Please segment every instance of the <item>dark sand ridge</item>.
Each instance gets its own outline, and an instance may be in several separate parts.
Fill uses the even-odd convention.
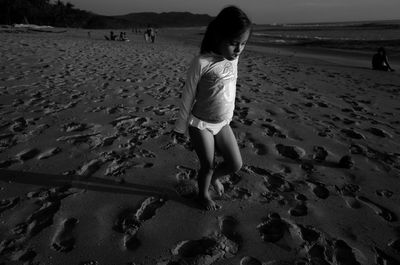
[[[274,47],[261,52],[251,52],[252,47],[243,54],[239,66],[237,106],[233,123],[245,164],[240,172],[223,180],[227,193],[217,202],[223,206],[221,211],[206,213],[198,209],[191,198],[195,189],[197,160],[188,143],[171,146],[167,133],[172,128],[177,102],[189,60],[199,50],[196,46],[160,36],[155,45],[144,44],[142,36],[129,34],[130,43],[103,41],[104,31],[92,32],[92,39],[88,39],[85,30],[64,34],[2,34],[0,49],[5,58],[1,63],[1,144],[0,163],[3,167],[1,181],[1,261],[6,260],[39,261],[45,264],[166,264],[170,261],[190,261],[194,264],[261,264],[294,264],[301,261],[322,264],[384,264],[399,259],[398,209],[400,188],[398,183],[399,167],[399,74],[376,72],[352,63],[332,63],[324,58],[299,58]]]

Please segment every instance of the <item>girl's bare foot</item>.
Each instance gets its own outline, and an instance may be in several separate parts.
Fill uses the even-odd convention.
[[[220,206],[213,201],[210,197],[203,197],[199,196],[199,201],[202,207],[203,208],[208,211],[212,210],[216,210],[221,208],[221,206]]]
[[[219,196],[221,197],[224,193],[224,187],[221,182],[217,179],[213,179],[212,182],[212,184],[214,188],[218,195]]]

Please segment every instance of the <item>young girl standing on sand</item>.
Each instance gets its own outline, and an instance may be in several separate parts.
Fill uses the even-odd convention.
[[[193,59],[187,74],[187,80],[182,94],[180,108],[174,131],[180,134],[188,132],[200,163],[198,174],[199,201],[206,210],[214,210],[219,207],[211,198],[208,190],[211,183],[220,196],[225,190],[218,178],[236,172],[242,167],[242,159],[236,139],[229,124],[232,119],[235,105],[237,70],[238,59],[250,35],[252,23],[244,12],[235,6],[230,6],[223,9],[218,15],[208,26],[201,45],[200,54]],[[225,160],[221,163],[215,166],[215,152],[216,148]]]

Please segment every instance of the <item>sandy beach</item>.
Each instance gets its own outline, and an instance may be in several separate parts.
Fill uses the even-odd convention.
[[[400,64],[394,60],[395,73],[370,70],[370,54],[346,53],[325,50],[248,46],[240,59],[235,115],[231,124],[241,149],[244,165],[238,173],[222,180],[226,193],[220,198],[212,193],[221,210],[208,212],[201,210],[195,202],[197,158],[188,141],[180,144],[172,143],[169,134],[176,118],[178,102],[189,62],[198,51],[197,41],[173,31],[162,30],[154,44],[144,42],[143,36],[127,32],[130,42],[106,41],[103,36],[109,31],[91,31],[90,39],[86,30],[70,30],[60,33],[23,32],[19,33],[0,31],[0,264],[111,265],[133,264],[166,265],[184,264],[213,265],[297,264],[366,265],[400,264],[400,104]]]

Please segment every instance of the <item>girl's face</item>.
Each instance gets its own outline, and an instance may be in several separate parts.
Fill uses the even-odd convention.
[[[232,39],[222,40],[219,45],[218,50],[219,54],[223,56],[224,58],[228,60],[232,60],[236,59],[240,55],[244,48],[246,44],[250,34],[250,30],[248,29],[240,35]]]

